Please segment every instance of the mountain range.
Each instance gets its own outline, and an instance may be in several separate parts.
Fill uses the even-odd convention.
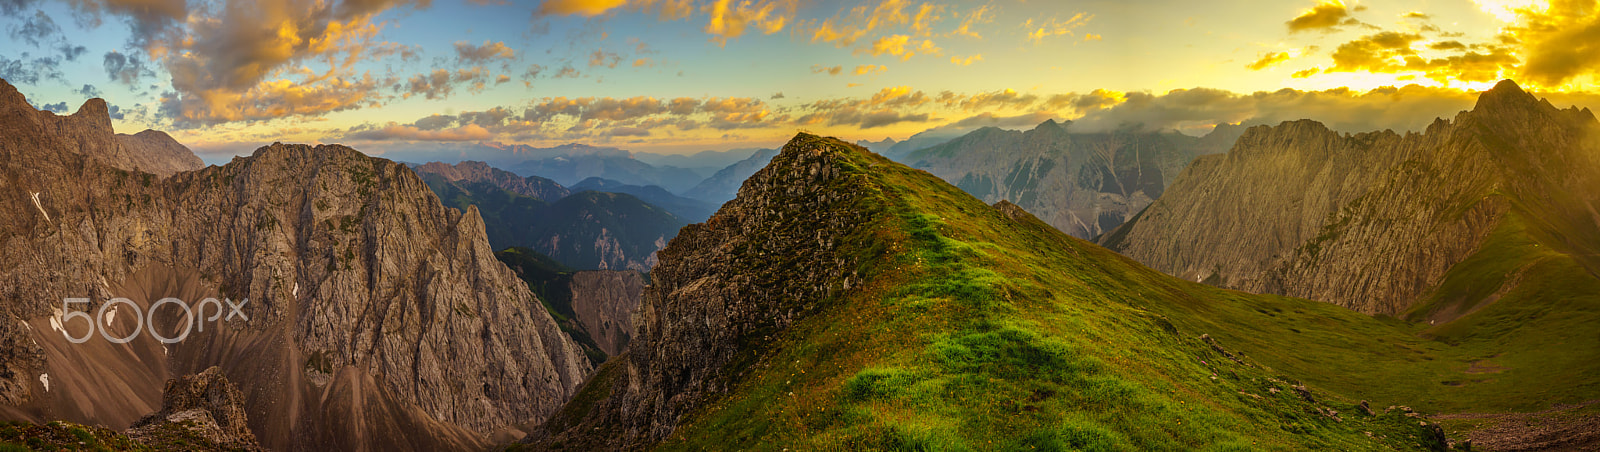
[[[1344,352],[1341,344],[1292,339],[1282,348],[1243,338],[1290,328],[1347,338],[1386,357],[1408,354],[1380,348],[1384,341],[1409,337],[1401,328],[1328,304],[1220,290],[1162,275],[1088,242],[1065,235],[1010,203],[986,204],[944,181],[838,140],[800,134],[707,223],[688,226],[662,253],[635,319],[637,331],[629,349],[597,370],[571,402],[523,441],[535,450],[752,448],[776,443],[804,449],[1176,449],[1274,444],[1284,448],[1417,449],[1446,447],[1443,433],[1400,410],[1369,409],[1359,387],[1296,381],[1324,377],[1300,356]],[[1259,320],[1257,308],[1293,313]]]
[[[1047,120],[1030,131],[1014,131],[986,126],[941,144],[908,153],[900,160],[945,179],[986,202],[1011,201],[1068,234],[1087,239],[1114,229],[1161,195],[1165,188],[1194,156],[1223,152],[1244,128],[1222,124],[1205,137],[1193,137],[1175,132],[1120,131],[1100,133],[1072,133],[1070,125]]]
[[[0,204],[13,213],[0,219],[0,233],[9,245],[0,254],[0,304],[1,416],[41,424],[55,419],[123,428],[160,408],[168,378],[199,373],[213,366],[239,387],[250,430],[270,449],[455,449],[484,447],[499,428],[543,419],[571,394],[591,368],[580,350],[542,309],[524,284],[492,255],[477,211],[443,207],[419,177],[404,166],[343,147],[272,144],[224,165],[162,176],[124,168],[104,101],[94,98],[68,117],[32,109],[15,87],[0,82]],[[114,315],[121,311],[146,312],[165,296],[196,303],[209,296],[240,303],[239,314],[169,345],[140,333],[124,344],[101,339],[138,333],[146,327],[138,314]],[[161,317],[147,327],[165,337],[176,337],[181,317]],[[81,296],[98,318],[87,324],[68,316],[82,309],[63,302]],[[105,335],[80,344],[65,339],[93,333],[90,324]],[[180,158],[153,167],[190,166],[190,158]]]
[[[0,193],[0,240],[0,419],[0,447],[141,449],[400,450],[1366,450],[1591,449],[1600,446],[1592,401],[1600,399],[1600,348],[1592,327],[1600,318],[1599,122],[1589,110],[1556,108],[1507,81],[1481,94],[1474,108],[1419,132],[1341,133],[1309,120],[1266,126],[1221,125],[1207,137],[1132,130],[1082,134],[1051,120],[1025,132],[983,128],[893,159],[834,138],[799,133],[779,150],[756,153],[715,173],[703,196],[731,196],[703,222],[692,223],[629,194],[572,189],[556,180],[512,174],[487,163],[404,165],[336,145],[272,144],[221,166],[196,168],[187,150],[147,131],[136,146],[115,133],[99,98],[67,117],[33,109],[12,86],[0,84]],[[244,300],[237,312],[171,344],[156,339],[184,331],[180,316],[144,316],[167,298]],[[596,178],[579,187],[671,191]]]

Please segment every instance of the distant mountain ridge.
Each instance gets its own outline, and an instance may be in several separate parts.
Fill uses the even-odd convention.
[[[1007,199],[1069,235],[1087,239],[1114,229],[1161,195],[1166,186],[1194,156],[1225,151],[1241,128],[1222,125],[1205,137],[1193,137],[1174,132],[1119,131],[1096,133],[1071,133],[1070,125],[1048,120],[1029,131],[1014,131],[986,126],[949,141],[905,155],[902,160],[917,168],[927,170],[989,203]]]
[[[755,152],[748,157],[721,170],[682,194],[687,197],[698,199],[715,204],[720,204],[734,198],[743,182],[769,163],[772,158],[778,154],[778,150],[772,149],[763,149]]]
[[[690,222],[701,222],[708,218],[715,210],[716,206],[704,201],[676,195],[659,186],[642,186],[626,184],[618,181],[595,177],[591,177],[572,185],[569,189],[575,192],[586,191],[594,191],[629,194],[645,202],[662,208]]]
[[[489,243],[497,251],[516,246],[527,247],[549,256],[567,266],[582,270],[606,269],[648,271],[655,263],[654,253],[666,245],[687,221],[660,207],[652,205],[629,194],[588,191],[578,192],[551,202],[521,195],[487,181],[451,181],[437,173],[423,173],[422,178],[445,205],[462,209],[474,208],[482,214]]]
[[[522,177],[510,172],[495,168],[484,162],[472,161],[464,161],[453,165],[437,162],[414,166],[416,172],[436,174],[451,182],[486,182],[511,192],[549,202],[553,202],[571,194],[569,189],[552,180],[536,176]]]

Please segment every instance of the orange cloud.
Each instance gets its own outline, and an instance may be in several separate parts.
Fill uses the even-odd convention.
[[[1082,13],[1078,13],[1064,21],[1053,18],[1046,21],[1037,22],[1033,19],[1029,19],[1023,24],[1023,28],[1027,30],[1027,40],[1036,44],[1042,43],[1044,39],[1055,36],[1074,35],[1076,29],[1086,25],[1095,16]]]
[[[545,0],[537,10],[537,14],[548,15],[578,15],[586,17],[591,17],[603,14],[609,10],[623,6],[628,3],[628,0]]]
[[[880,65],[872,65],[859,65],[853,70],[854,75],[867,75],[886,71],[886,66]]]
[[[951,63],[962,66],[969,66],[975,62],[983,60],[983,56],[979,53],[974,55],[963,58],[956,56],[951,56]]]
[[[1286,22],[1287,27],[1291,33],[1314,30],[1329,30],[1346,23],[1346,19],[1351,19],[1346,5],[1341,0],[1325,0],[1310,9],[1304,11],[1298,16]]]
[[[1245,66],[1252,70],[1262,70],[1277,65],[1290,59],[1290,55],[1286,52],[1269,52],[1254,62]]]

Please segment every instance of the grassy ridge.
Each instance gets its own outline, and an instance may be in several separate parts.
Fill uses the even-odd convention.
[[[1280,373],[1249,357],[1235,362],[1197,337],[1209,331],[1231,349],[1250,327],[1235,323],[1251,304],[1310,317],[1338,308],[1299,300],[1245,295],[1185,282],[1155,273],[1104,249],[1063,234],[1025,214],[1014,219],[934,177],[862,151],[846,151],[845,171],[867,171],[870,182],[859,189],[895,213],[868,227],[881,249],[862,251],[871,261],[866,285],[780,335],[729,394],[697,413],[661,447],[668,449],[752,449],[1083,450],[1193,450],[1404,449],[1436,446],[1416,421],[1397,414],[1358,415],[1351,399],[1329,395],[1314,384],[1311,401],[1292,390],[1297,373]],[[1311,323],[1320,335],[1353,327],[1390,338],[1408,337],[1406,328],[1348,312]]]

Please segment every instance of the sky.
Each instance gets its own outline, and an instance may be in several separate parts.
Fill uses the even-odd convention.
[[[658,154],[778,146],[800,130],[850,139],[901,139],[928,129],[1026,128],[1048,119],[1071,120],[1075,130],[1150,129],[1202,134],[1219,122],[1319,119],[1342,131],[1419,130],[1435,118],[1470,108],[1477,92],[1507,77],[1561,106],[1600,107],[1594,92],[1600,67],[1600,11],[1595,0],[1193,1],[1180,0],[1108,1],[555,0],[533,1],[465,0],[0,0],[0,77],[16,85],[36,107],[69,114],[91,96],[108,100],[118,132],[162,129],[213,163],[275,141],[346,144],[368,153],[514,143],[546,147],[575,142]]]

